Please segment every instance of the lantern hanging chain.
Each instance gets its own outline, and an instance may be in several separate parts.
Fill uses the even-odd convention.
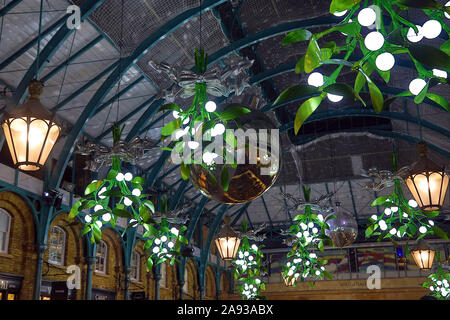
[[[121,5],[121,31],[120,36],[121,42],[121,46],[119,46],[119,56],[120,54],[119,61],[120,61],[119,68],[119,79],[117,91],[117,107],[116,118],[116,122],[117,124],[119,120],[120,102],[120,89],[122,77],[123,68],[122,67],[122,48],[124,45],[123,33],[124,23],[124,0],[122,0]]]
[[[67,68],[68,70],[69,63],[67,63],[65,67],[65,71],[64,72],[63,77],[58,95],[56,105],[58,105],[61,97],[63,86],[64,85],[67,73]],[[73,47],[77,32],[76,28],[74,34],[72,41],[67,60],[69,60],[72,54]]]
[[[0,44],[1,46],[2,39],[3,29],[5,16],[2,16],[2,20],[0,26]],[[4,0],[3,2],[3,6],[4,8],[6,4],[6,0]]]
[[[41,41],[42,23],[43,5],[43,0],[41,0],[40,4],[39,23],[38,37],[37,46],[37,53],[36,60],[35,73],[36,81],[38,78],[40,59],[40,45]]]
[[[199,28],[199,37],[200,45],[200,49],[202,49],[202,0],[199,0],[200,3],[199,8],[200,9],[199,20],[200,27]]]
[[[416,103],[417,116],[417,120],[419,128],[419,135],[420,141],[423,141],[422,128],[422,121],[421,121],[419,105],[417,104]]]

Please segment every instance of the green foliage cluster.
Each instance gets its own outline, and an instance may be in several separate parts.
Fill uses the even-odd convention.
[[[423,283],[421,286],[430,290],[429,295],[433,296],[440,300],[450,300],[450,274],[445,272],[441,265],[438,265],[436,272],[428,276],[428,280]]]

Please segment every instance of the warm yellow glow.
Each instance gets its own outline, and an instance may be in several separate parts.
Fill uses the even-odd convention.
[[[30,162],[43,165],[47,159],[60,133],[60,128],[54,123],[49,130],[49,121],[33,118],[31,117],[29,127],[27,124],[26,118],[18,118],[16,119],[9,119],[10,126],[6,122],[1,126],[3,127],[9,149],[11,153],[14,164],[22,162]],[[26,171],[31,171],[40,170],[39,166],[31,164],[19,164],[19,169]]]
[[[412,255],[417,266],[421,269],[431,269],[434,258],[435,252],[434,250],[422,250],[418,249],[420,250],[415,250],[411,252]]]
[[[439,210],[443,203],[446,190],[448,186],[449,181],[449,177],[441,172],[435,172],[430,174],[427,180],[427,174],[425,171],[424,173],[411,176],[406,179],[406,183],[414,198],[421,208],[428,211],[435,210]]]
[[[298,277],[292,276],[291,280],[289,282],[289,276],[285,278],[282,273],[282,276],[286,286],[288,287],[293,286]]]
[[[223,260],[233,260],[235,257],[237,253],[240,243],[241,239],[234,237],[222,237],[224,238],[219,238],[215,240],[217,249],[218,250],[220,255]]]

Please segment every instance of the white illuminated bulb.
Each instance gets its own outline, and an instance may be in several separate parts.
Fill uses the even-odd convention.
[[[156,253],[155,254],[159,252],[160,251],[159,247],[154,247],[152,251],[154,252],[152,253]]]
[[[425,80],[419,78],[415,78],[417,79],[412,80],[409,85],[409,91],[414,95],[418,95],[426,85],[426,84]]]
[[[320,275],[320,271],[318,270],[314,273],[318,276]]]
[[[132,174],[128,172],[128,173],[125,174],[124,177],[126,181],[131,181],[133,179],[133,175]]]
[[[218,156],[216,153],[206,152],[203,155],[203,161],[207,164],[209,165],[212,164],[213,160]]]
[[[173,248],[174,246],[173,242],[169,242],[168,245],[169,248]]]
[[[444,10],[445,17],[448,19],[450,19],[450,14],[449,14],[445,11]],[[445,5],[445,7],[449,7],[450,5],[450,1],[448,1]]]
[[[434,76],[442,78],[447,78],[447,72],[442,70],[436,69],[432,69],[433,73]]]
[[[314,223],[313,222],[309,222],[308,225],[309,228],[313,228],[314,227]]]
[[[384,231],[387,229],[387,226],[384,220],[380,220],[379,223],[380,229]]]
[[[140,190],[136,188],[137,189],[133,189],[132,194],[133,195],[139,197],[141,194],[141,190]]]
[[[96,221],[96,223],[100,229],[102,226],[102,222],[100,221]]]
[[[96,212],[103,209],[103,206],[101,205],[97,205],[94,207],[94,211]]]
[[[299,238],[302,237],[302,233],[300,232],[299,232],[295,235]]]
[[[407,213],[403,213],[403,217],[406,218],[408,218],[408,214]]]
[[[189,141],[188,144],[189,148],[193,150],[197,149],[199,147],[199,143],[195,141]]]
[[[105,196],[100,195],[105,192],[106,191],[107,191],[106,187],[103,187],[99,192],[98,194],[100,199],[104,199],[107,197]]]
[[[324,79],[322,74],[318,72],[312,72],[308,78],[308,84],[312,86],[319,87],[321,87],[324,83]]]
[[[109,213],[105,213],[102,217],[103,221],[108,222],[111,220],[111,214]]]
[[[397,232],[396,228],[393,228],[389,231],[391,235],[393,235]]]
[[[417,203],[415,200],[412,199],[408,201],[408,205],[414,208],[417,207],[418,204]]]
[[[90,223],[92,221],[92,217],[90,215],[86,215],[84,218],[86,222],[86,223]]]
[[[179,112],[175,110],[174,110],[172,114],[175,119],[178,119],[179,117]]]
[[[190,117],[188,117],[183,121],[183,125],[184,123],[185,125],[189,123],[190,121]]]
[[[335,16],[340,17],[345,15],[348,11],[349,10],[343,10],[345,11],[335,12],[332,14]]]
[[[394,56],[390,53],[388,51],[377,56],[376,61],[376,65],[379,70],[383,71],[387,71],[391,70],[394,66],[395,64],[395,60]]]
[[[387,208],[384,210],[385,215],[387,216],[391,215],[391,209]]]
[[[309,235],[309,232],[308,231],[304,231],[303,235],[306,237],[310,236]]]
[[[392,207],[390,208],[393,213],[394,211],[394,213],[398,211],[398,207]]]
[[[302,229],[302,230],[306,230],[307,229],[307,225],[303,223],[300,224],[300,225]]]
[[[384,37],[380,32],[374,31],[369,33],[366,37],[364,41],[364,43],[367,49],[371,51],[375,51],[378,50],[383,47],[384,43]]]
[[[258,245],[257,247],[254,243],[251,247],[254,251],[258,251]]]
[[[416,34],[413,28],[410,27],[408,30],[407,35],[407,39],[411,42],[415,43],[421,41],[423,38],[422,26],[416,25],[417,29],[418,29],[418,33]]]
[[[432,226],[434,226],[434,222],[432,220],[428,220],[428,223]]]
[[[185,131],[181,129],[179,129],[175,131],[175,139],[177,140],[181,138],[181,137],[185,135]]]
[[[124,174],[122,173],[118,173],[116,177],[116,180],[120,182],[124,180]]]
[[[154,242],[157,246],[158,245],[161,243],[161,240],[157,238],[154,240]]]
[[[366,26],[366,27],[370,26],[375,23],[376,19],[376,12],[371,8],[365,8],[361,10],[358,15],[358,21],[362,26]]]
[[[376,215],[372,215],[371,218],[373,220],[377,220],[377,216]]]
[[[419,232],[422,233],[422,234],[427,232],[427,228],[424,226],[422,226],[419,228]]]
[[[316,234],[318,233],[318,230],[315,226],[312,230],[313,233]]]
[[[225,126],[223,124],[219,123],[214,126],[215,135],[222,135],[225,131]]]
[[[132,202],[129,198],[125,197],[124,198],[124,203],[126,206],[130,206],[132,203]]]
[[[336,102],[334,103],[340,102],[343,98],[343,96],[331,94],[332,93],[328,93],[327,96],[327,98],[332,102]]]
[[[205,108],[207,112],[213,112],[215,111],[217,106],[215,102],[213,101],[209,101],[205,104]]]
[[[161,237],[161,241],[164,242],[168,241],[167,240],[167,238],[165,235]]]
[[[324,219],[322,214],[318,214],[317,217],[319,220],[319,221],[323,222]]]
[[[170,232],[176,235],[177,237],[179,232],[178,230],[178,228],[177,230],[174,226],[170,231],[172,231]]]
[[[439,21],[435,20],[429,20],[423,24],[422,29],[423,36],[428,39],[433,39],[439,36],[442,31],[442,27]]]
[[[309,257],[310,256],[311,258],[315,258],[318,256],[314,253],[310,253]]]

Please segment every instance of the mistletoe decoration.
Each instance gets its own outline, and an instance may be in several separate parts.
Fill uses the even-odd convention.
[[[428,276],[428,280],[422,284],[422,287],[429,289],[430,291],[429,295],[433,296],[440,300],[448,300],[450,297],[450,274],[445,272],[442,266],[438,264],[436,272]]]
[[[304,281],[307,276],[314,278],[319,279],[325,276],[330,279],[333,277],[326,271],[324,266],[327,262],[327,260],[319,258],[316,253],[310,251],[314,249],[324,250],[324,244],[331,244],[331,239],[325,235],[325,230],[329,228],[327,221],[336,217],[330,214],[325,220],[321,214],[316,214],[312,212],[310,205],[306,205],[304,213],[298,215],[293,219],[295,223],[289,228],[290,240],[292,247],[291,251],[287,253],[288,262],[283,268],[283,277],[289,283],[296,285],[297,281]],[[303,187],[304,198],[307,203],[310,201],[311,188]]]
[[[181,242],[187,244],[187,240],[181,234],[186,230],[184,226],[179,230],[175,228],[169,229],[169,223],[164,217],[157,221],[152,217],[155,210],[154,204],[146,197],[150,196],[142,193],[146,181],[142,177],[134,176],[129,172],[124,173],[121,166],[121,158],[114,156],[112,162],[112,168],[104,179],[92,181],[86,188],[84,196],[75,203],[71,209],[69,215],[70,221],[79,215],[84,217],[83,221],[84,225],[80,237],[90,233],[91,243],[99,243],[102,237],[102,226],[109,225],[115,229],[119,217],[128,219],[128,224],[122,234],[122,238],[128,229],[142,225],[146,231],[143,236],[146,240],[145,250],[152,248],[147,263],[147,268],[151,267],[154,263],[158,264],[170,259],[173,265],[176,256],[180,253]],[[123,129],[114,123],[112,128],[114,144],[119,141]],[[168,248],[163,247],[165,243]]]
[[[395,239],[400,239],[404,237],[417,238],[416,242],[428,235],[436,235],[448,241],[448,235],[440,228],[435,225],[432,219],[439,215],[439,211],[425,211],[418,208],[417,203],[413,200],[407,201],[402,190],[402,180],[397,177],[394,181],[394,189],[391,195],[379,197],[372,202],[371,206],[380,206],[384,208],[379,216],[375,215],[369,218],[365,234],[367,239],[373,236],[378,236],[378,241],[385,239],[390,239],[395,245]],[[393,155],[392,160],[394,171],[398,170],[398,162],[397,155]]]
[[[185,148],[192,152],[202,152],[205,146],[201,146],[203,141],[211,141],[212,137],[223,136],[226,143],[234,148],[236,144],[236,140],[234,135],[225,132],[228,127],[227,122],[238,118],[246,113],[250,113],[249,109],[239,106],[233,106],[224,111],[220,112],[216,111],[216,104],[212,101],[208,101],[209,83],[205,77],[199,77],[195,82],[194,96],[191,105],[188,109],[184,110],[174,103],[170,103],[163,106],[159,111],[171,110],[175,120],[168,123],[161,129],[162,141],[171,136],[172,143],[167,147],[161,149],[174,152],[182,157],[184,162],[181,165],[181,175],[184,180],[188,179],[190,175],[190,169],[189,164],[193,163],[200,164],[207,170],[214,160],[218,155],[211,152],[204,152],[199,161],[191,157],[187,160],[183,156]],[[207,69],[207,62],[208,56],[203,49],[199,50],[195,49],[195,67],[197,75],[204,75]],[[193,141],[189,138],[196,136]]]
[[[376,113],[380,113],[397,97],[415,96],[413,101],[419,105],[426,97],[450,112],[448,101],[442,96],[428,92],[432,87],[440,83],[447,84],[447,72],[450,72],[450,39],[443,43],[439,48],[417,42],[424,37],[430,39],[438,37],[442,30],[449,34],[450,30],[444,22],[444,18],[450,18],[450,6],[441,6],[434,0],[363,0],[332,0],[329,13],[344,17],[342,21],[327,30],[314,34],[307,30],[296,30],[287,34],[281,44],[285,46],[299,41],[309,41],[306,53],[296,64],[295,72],[299,74],[304,72],[309,74],[308,84],[299,84],[285,90],[275,101],[274,105],[294,99],[308,98],[299,106],[294,123],[294,130],[296,135],[303,124],[319,106],[327,96],[330,101],[337,102],[345,98],[350,98],[367,105],[360,95],[367,84],[372,106]],[[409,58],[417,73],[417,78],[411,81],[408,89],[385,100],[379,88],[372,79],[374,72],[378,73],[385,83],[389,83],[392,69],[396,62],[396,56]],[[418,26],[406,18],[409,8],[421,9],[431,19],[422,26]],[[338,82],[338,78],[344,68],[348,68],[355,73],[354,86]],[[331,33],[343,34],[346,38],[344,46],[339,46],[333,41],[322,43],[321,39]],[[328,77],[315,70],[324,65],[336,65],[335,69]],[[377,30],[370,31],[373,25]]]
[[[258,300],[265,299],[265,297],[261,296],[261,291],[265,289],[265,283],[261,280],[262,276],[268,271],[262,263],[263,254],[261,250],[263,246],[258,246],[255,244],[250,245],[248,237],[243,236],[236,258],[233,262],[234,267],[233,274],[238,283],[237,287],[244,300]],[[247,233],[247,223],[243,222],[241,226],[242,234]]]

